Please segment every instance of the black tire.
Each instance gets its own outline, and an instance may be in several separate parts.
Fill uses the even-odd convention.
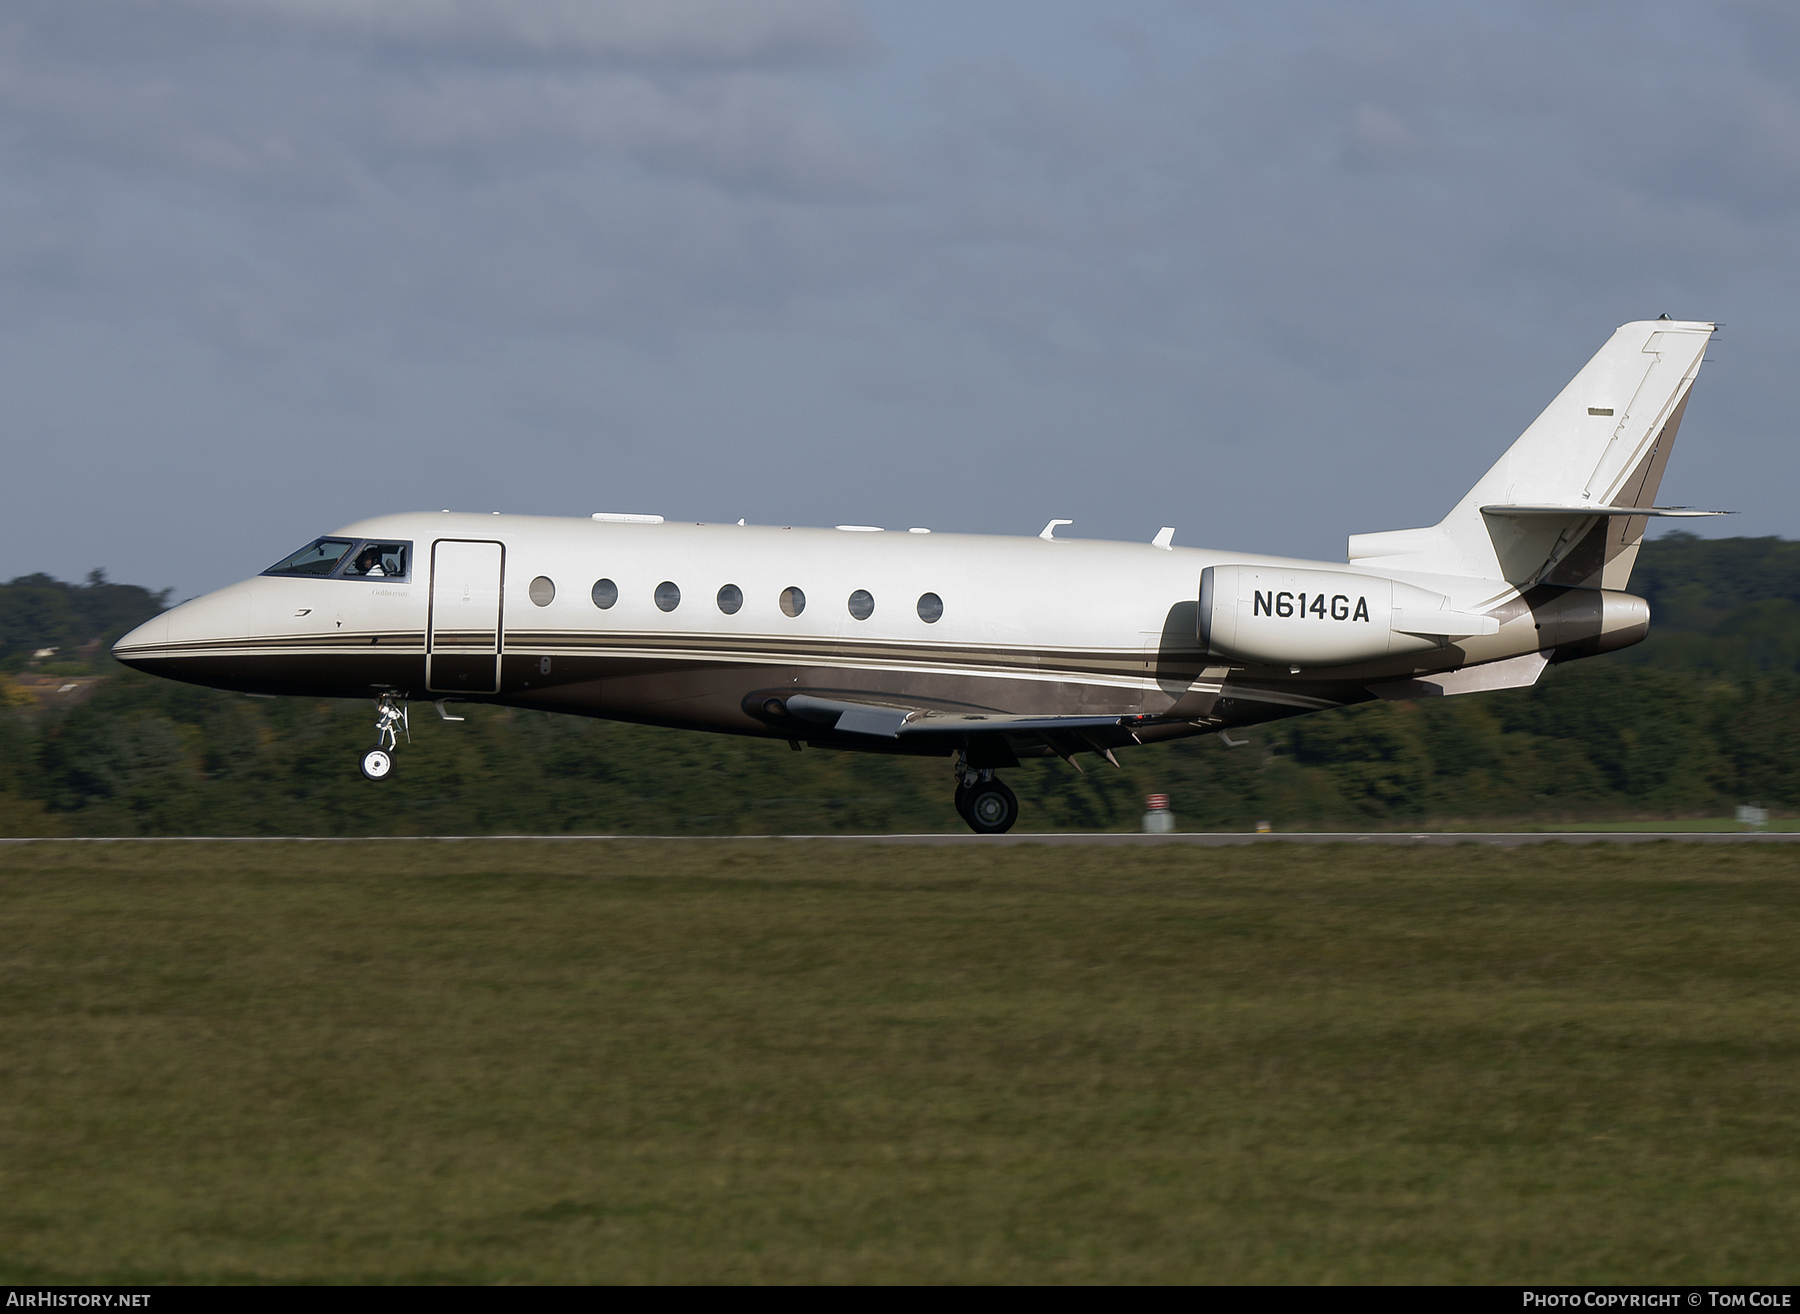
[[[1019,807],[1017,798],[1013,791],[1001,781],[996,779],[976,784],[962,792],[964,796],[962,814],[973,832],[980,834],[1001,834],[1009,831],[1018,819]]]
[[[378,747],[366,750],[359,761],[359,767],[363,776],[368,780],[378,782],[390,778],[393,771],[394,763],[391,754],[385,750]]]

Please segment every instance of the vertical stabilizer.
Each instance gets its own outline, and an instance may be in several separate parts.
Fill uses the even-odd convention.
[[[1435,527],[1351,536],[1349,561],[1375,569],[1479,576],[1524,584],[1539,581],[1616,589],[1624,587],[1648,522],[1646,517],[1619,515],[1616,507],[1652,507],[1693,383],[1715,325],[1709,322],[1660,320],[1628,323],[1620,328],[1451,512]],[[1609,509],[1611,513],[1583,514],[1586,506]]]

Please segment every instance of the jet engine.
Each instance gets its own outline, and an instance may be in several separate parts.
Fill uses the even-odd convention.
[[[1355,573],[1247,565],[1209,566],[1202,573],[1199,607],[1199,640],[1209,651],[1228,657],[1260,663],[1315,667],[1343,665],[1446,646],[1448,639],[1498,633],[1499,623],[1494,617],[1449,610],[1447,596],[1398,581]]]
[[[1619,650],[1642,640],[1648,634],[1649,606],[1645,599],[1619,591],[1579,588],[1534,590],[1525,596],[1536,625],[1540,647],[1554,650],[1558,661]]]

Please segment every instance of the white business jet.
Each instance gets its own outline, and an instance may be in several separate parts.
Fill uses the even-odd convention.
[[[360,760],[371,781],[389,776],[410,700],[431,700],[448,720],[452,702],[479,702],[783,740],[792,745],[953,758],[956,809],[976,833],[1006,832],[1018,817],[1017,797],[995,774],[1027,757],[1116,759],[1115,750],[1366,701],[1454,695],[1534,684],[1547,664],[1620,649],[1646,635],[1647,603],[1623,591],[1650,517],[1716,514],[1652,505],[1714,324],[1663,319],[1625,324],[1443,520],[1430,527],[1351,536],[1346,564],[1177,547],[1166,527],[1148,544],[1057,539],[1055,519],[1036,538],[670,522],[659,516],[602,513],[586,519],[436,512],[379,516],[317,539],[257,576],[174,608],[125,635],[114,651],[123,663],[154,674],[250,694],[374,698],[378,741]]]

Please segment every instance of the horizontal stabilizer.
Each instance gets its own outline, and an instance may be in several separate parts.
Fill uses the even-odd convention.
[[[1119,727],[1144,718],[1109,715],[1041,716],[937,711],[893,705],[836,700],[795,693],[784,700],[787,711],[803,719],[829,725],[839,731],[892,738],[923,734],[1019,733],[1023,734]]]
[[[1524,518],[1529,517],[1559,517],[1564,518],[1588,516],[1603,517],[1636,516],[1692,518],[1731,515],[1737,512],[1699,510],[1687,507],[1638,507],[1607,505],[1486,505],[1479,508],[1484,515]]]

